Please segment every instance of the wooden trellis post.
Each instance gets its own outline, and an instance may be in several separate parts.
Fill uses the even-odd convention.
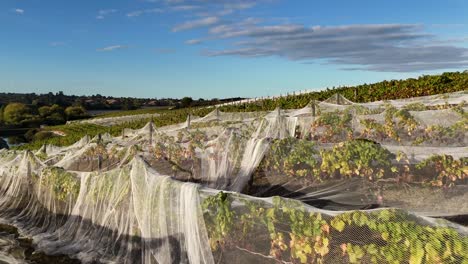
[[[312,112],[312,124],[311,129],[312,127],[311,135],[311,139],[313,139],[315,135],[315,127],[316,111],[316,100],[314,100],[316,99],[312,100],[312,106],[311,104]]]
[[[187,129],[189,129],[191,124],[191,115],[189,114],[187,118]]]
[[[98,160],[98,170],[101,171],[102,169],[102,155],[100,154],[99,153],[97,158]]]
[[[31,175],[32,171],[31,167],[31,163],[29,160],[27,163],[27,172],[28,182],[31,178]],[[30,153],[29,149],[28,151],[28,155]]]
[[[153,126],[154,122],[153,121],[153,117],[152,117],[150,122],[149,135],[149,141],[151,147],[153,140]]]
[[[315,119],[316,113],[316,104],[314,99],[312,102],[311,109],[312,107],[312,115]]]

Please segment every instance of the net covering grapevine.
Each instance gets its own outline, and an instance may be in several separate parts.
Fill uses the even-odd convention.
[[[29,151],[0,150],[0,222],[18,227],[22,234],[32,238],[37,249],[51,255],[64,254],[88,263],[381,263],[468,263],[468,232],[466,220],[468,213],[468,107],[464,104],[468,97],[466,92],[399,100],[356,104],[337,94],[324,102],[313,101],[303,109],[247,113],[225,113],[217,109],[203,117],[189,116],[185,123],[157,128],[152,122],[139,130],[125,129],[118,138],[105,134],[92,138],[86,137],[68,147],[45,146],[33,153]]]

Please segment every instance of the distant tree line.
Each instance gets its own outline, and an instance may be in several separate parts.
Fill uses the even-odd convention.
[[[34,107],[58,105],[64,108],[71,106],[81,106],[87,110],[133,110],[145,107],[173,107],[178,108],[192,106],[205,106],[240,100],[244,98],[212,99],[205,99],[201,98],[197,100],[187,97],[181,99],[165,98],[139,98],[121,97],[103,96],[99,94],[88,96],[65,95],[63,92],[54,93],[50,92],[46,94],[41,94],[31,93],[27,94],[15,93],[0,93],[0,107],[12,103],[20,103]]]
[[[32,93],[28,94],[14,93],[0,93],[0,127],[31,128],[38,127],[41,125],[58,125],[66,123],[66,121],[86,118],[89,117],[88,111],[95,110],[133,110],[145,107],[155,107],[178,108],[205,106],[213,105],[242,99],[244,98],[216,99],[206,100],[201,98],[197,100],[187,97],[180,99],[165,98],[159,99],[143,98],[132,98],[103,96],[99,94],[88,96],[65,95],[63,92],[51,93],[41,94]]]

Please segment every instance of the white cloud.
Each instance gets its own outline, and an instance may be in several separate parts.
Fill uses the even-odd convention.
[[[161,13],[163,12],[163,10],[158,8],[154,8],[156,9],[151,9],[139,10],[131,12],[126,14],[127,17],[137,17],[144,14]]]
[[[205,18],[188,21],[173,27],[173,32],[175,32],[193,29],[201,27],[204,27],[213,25],[219,22],[221,20],[217,17],[207,17]]]
[[[120,45],[115,45],[106,47],[102,48],[96,50],[98,51],[103,52],[116,51],[114,50],[124,49],[128,48],[128,46]]]
[[[200,8],[200,6],[192,5],[179,5],[177,6],[171,7],[171,10],[178,11],[190,11],[195,10]]]
[[[98,14],[99,13],[101,15],[106,15],[114,13],[118,12],[117,11],[116,9],[108,9],[104,10],[99,10]]]
[[[104,10],[99,10],[98,12],[98,16],[97,14],[96,19],[104,19],[106,16],[117,12],[119,10],[113,9],[106,9]]]
[[[211,38],[228,39],[233,39],[233,48],[226,48],[204,53],[209,56],[226,56],[259,57],[277,56],[291,60],[308,63],[318,61],[325,61],[330,64],[343,65],[346,70],[362,70],[396,72],[408,72],[430,70],[468,67],[468,48],[451,44],[443,44],[433,35],[425,33],[421,25],[393,24],[351,25],[337,26],[320,26],[308,27],[296,24],[290,24],[262,26],[254,24],[250,25],[228,24],[210,28]]]
[[[202,43],[202,40],[198,39],[190,39],[192,40],[187,40],[185,43],[188,45],[194,45]]]
[[[228,3],[224,4],[224,9],[219,12],[219,15],[223,16],[231,14],[238,10],[241,10],[253,8],[256,4],[255,2],[234,2],[232,3]]]
[[[225,6],[226,9],[234,9],[239,10],[248,9],[253,7],[257,4],[254,2],[235,2],[231,3],[226,3]]]
[[[127,17],[135,17],[139,16],[143,14],[143,11],[141,10],[137,10],[139,11],[133,11],[129,13],[127,13]]]
[[[14,8],[14,12],[17,14],[22,15],[25,13],[24,9],[17,8],[15,10]]]

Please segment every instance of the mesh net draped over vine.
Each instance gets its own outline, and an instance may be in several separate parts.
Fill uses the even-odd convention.
[[[446,220],[468,215],[468,136],[467,92],[392,101],[356,104],[339,95],[322,102],[312,102],[304,109],[248,113],[225,113],[216,109],[205,117],[188,117],[185,123],[164,127],[155,127],[151,122],[139,130],[125,129],[119,138],[106,134],[92,138],[86,137],[69,147],[44,146],[34,153],[27,151],[0,150],[0,222],[17,226],[23,234],[32,237],[37,249],[48,254],[67,254],[86,263],[412,263],[468,263],[468,231],[465,220],[457,223]]]

